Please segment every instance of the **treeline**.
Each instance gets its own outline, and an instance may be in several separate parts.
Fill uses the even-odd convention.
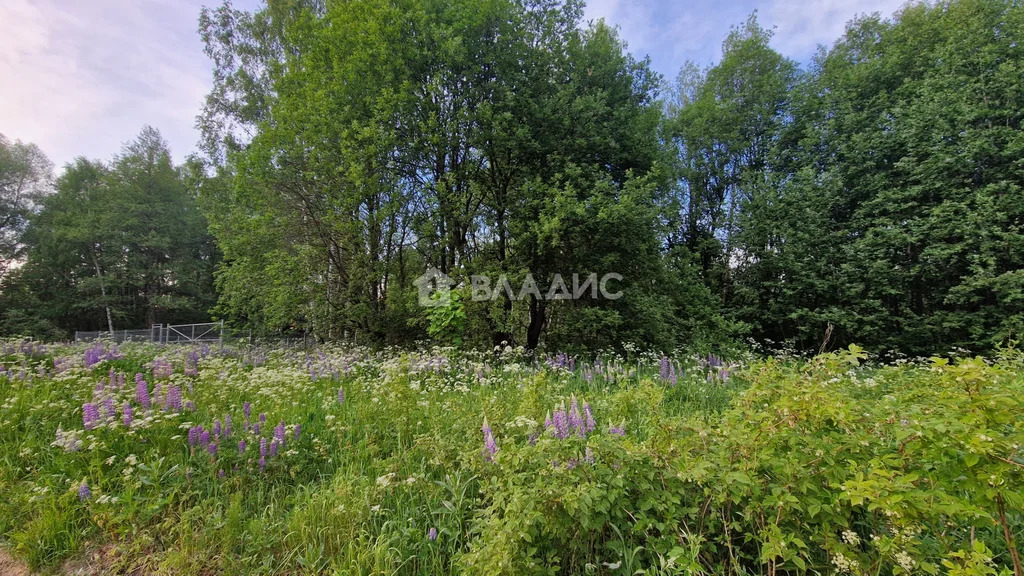
[[[0,288],[0,335],[28,335],[49,339],[66,339],[76,330],[113,330],[141,328],[152,324],[203,321],[216,300],[212,279],[218,252],[193,194],[188,191],[184,169],[173,166],[168,147],[156,130],[147,127],[109,163],[80,158],[65,166],[59,178],[51,182],[49,163],[35,147],[16,142],[0,141],[0,173],[19,176],[0,181],[11,214],[19,214],[20,233],[0,259],[17,263],[3,278]]]
[[[540,0],[351,0],[331,2],[295,0],[248,13],[225,6],[201,12],[200,32],[214,66],[214,85],[200,119],[202,146],[187,168],[190,193],[202,208],[223,260],[217,264],[215,316],[265,334],[307,332],[324,339],[352,338],[366,342],[403,343],[426,337],[481,347],[505,342],[556,349],[596,348],[630,341],[660,347],[713,345],[744,338],[807,349],[857,342],[874,349],[930,354],[958,347],[981,351],[1018,337],[1024,325],[1024,6],[1011,0],[959,0],[906,6],[891,18],[863,17],[849,23],[845,34],[803,67],[770,48],[771,34],[752,17],[725,38],[721,62],[706,69],[689,64],[669,83],[627,52],[615,30],[602,22],[583,22],[581,3]],[[507,277],[517,293],[528,274],[546,292],[556,276],[618,273],[617,299],[472,298],[470,276]],[[74,300],[77,312],[102,325],[100,278],[130,295],[138,321],[146,320],[150,292],[111,262],[90,275],[88,250],[81,252]],[[432,308],[419,306],[414,280],[432,266],[459,282],[451,306]],[[199,269],[208,271],[216,257],[204,250]],[[29,291],[3,290],[37,298],[45,280]]]

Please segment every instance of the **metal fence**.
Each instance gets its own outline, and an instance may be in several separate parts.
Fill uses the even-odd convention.
[[[224,338],[224,329],[223,322],[210,323],[174,325],[155,324],[148,329],[104,331],[75,331],[75,342],[89,341],[101,338],[108,338],[118,343],[125,342],[189,343],[200,342],[215,342],[222,343]]]

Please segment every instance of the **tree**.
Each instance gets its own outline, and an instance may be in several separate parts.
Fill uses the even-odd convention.
[[[5,296],[18,299],[6,313],[7,330],[14,331],[17,326],[27,326],[23,318],[35,316],[66,335],[75,330],[137,328],[156,323],[199,321],[207,318],[206,311],[213,302],[212,271],[217,255],[193,196],[189,195],[180,170],[173,166],[168,148],[156,130],[147,127],[109,165],[80,158],[68,165],[56,183],[56,192],[42,201],[38,214],[33,216],[24,237],[27,253],[25,264],[4,288]]]
[[[0,279],[4,276],[12,264],[23,257],[23,246],[21,237],[31,216],[37,208],[39,203],[50,190],[52,164],[35,144],[26,144],[19,141],[10,142],[4,135],[0,134]]]

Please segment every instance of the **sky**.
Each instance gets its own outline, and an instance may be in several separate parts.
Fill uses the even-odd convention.
[[[194,123],[211,83],[211,68],[196,30],[200,6],[218,4],[220,0],[1,0],[0,5],[0,133],[10,139],[37,144],[59,168],[79,155],[108,161],[148,123],[161,131],[178,163],[194,150],[199,137]],[[585,19],[601,18],[618,27],[631,52],[638,57],[650,56],[653,68],[671,80],[688,59],[702,65],[712,64],[720,57],[721,45],[731,26],[741,24],[754,9],[762,26],[775,27],[774,48],[796,61],[807,62],[820,44],[830,44],[843,33],[845,23],[856,15],[877,12],[889,17],[904,0],[590,0],[585,11]],[[251,9],[261,0],[234,0],[235,7]]]

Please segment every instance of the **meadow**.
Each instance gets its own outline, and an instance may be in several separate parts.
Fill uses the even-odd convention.
[[[876,361],[855,347],[814,357],[645,353],[532,356],[519,349],[471,352],[437,348],[414,351],[332,347],[313,350],[244,346],[54,345],[8,340],[0,350],[0,545],[44,574],[86,565],[93,572],[144,574],[966,574],[1020,574],[1019,548],[1024,538],[1024,354],[1006,347],[989,359],[963,357]]]

